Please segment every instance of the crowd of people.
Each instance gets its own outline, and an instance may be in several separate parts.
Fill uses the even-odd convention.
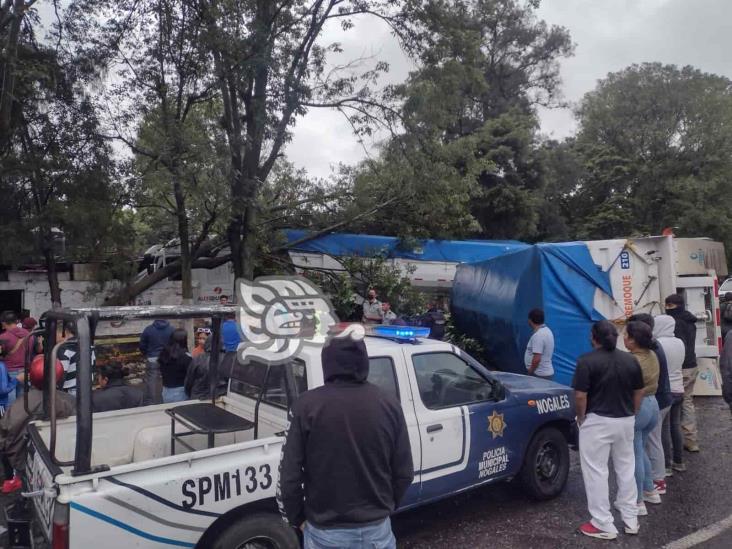
[[[211,327],[198,327],[195,336],[196,345],[189,351],[187,330],[173,327],[167,320],[156,320],[141,333],[139,348],[145,359],[144,381],[141,388],[125,381],[131,370],[114,360],[98,366],[93,347],[91,354],[95,388],[92,392],[92,408],[95,413],[136,407],[146,405],[204,398],[210,396],[209,365],[211,346]],[[20,474],[25,468],[25,428],[30,421],[40,418],[42,414],[44,371],[43,336],[32,331],[37,322],[33,319],[26,319],[21,323],[14,312],[4,311],[0,316],[3,331],[0,336],[0,451],[4,472],[3,493],[11,493],[23,488]],[[56,418],[67,417],[75,413],[79,343],[72,323],[64,323],[58,331],[55,362],[56,394]],[[224,369],[235,361],[235,353],[241,336],[234,314],[227,316],[222,325],[221,362]],[[28,372],[27,408],[24,401],[24,364],[27,357],[32,357]],[[225,391],[223,379],[220,393]]]
[[[361,322],[365,325],[398,325],[403,326],[409,324],[417,325],[430,328],[430,338],[441,340],[445,337],[445,332],[447,320],[445,311],[440,299],[430,303],[425,313],[415,318],[405,319],[392,310],[390,302],[380,301],[376,290],[372,288],[367,291],[367,296],[362,305]]]
[[[693,394],[698,371],[695,350],[697,318],[685,309],[683,297],[674,293],[665,299],[665,313],[654,317],[649,314],[636,314],[629,317],[622,335],[625,352],[617,348],[618,333],[614,323],[602,320],[594,325],[591,334],[592,352],[579,357],[572,384],[575,392],[581,463],[591,520],[580,527],[582,534],[603,539],[615,539],[617,535],[608,498],[608,461],[611,456],[619,488],[615,506],[623,518],[626,534],[636,534],[639,528],[638,517],[648,515],[646,504],[659,505],[668,488],[666,478],[686,470],[684,451],[699,452]],[[527,375],[553,380],[554,335],[544,321],[544,311],[534,308],[527,316],[532,332],[523,357]],[[732,378],[732,348],[732,331],[728,331],[720,363],[725,383],[725,399],[732,409]],[[728,308],[732,319],[732,293]]]
[[[665,315],[637,314],[629,317],[622,335],[626,352],[617,348],[618,332],[614,323],[605,320],[594,323],[591,334],[592,352],[582,355],[578,360],[572,384],[575,394],[581,466],[591,520],[581,525],[579,531],[587,536],[604,539],[615,539],[618,533],[611,511],[608,482],[608,460],[612,458],[618,489],[614,505],[622,517],[625,534],[638,534],[640,517],[648,515],[647,504],[659,505],[668,488],[666,478],[686,470],[683,451],[699,452],[693,394],[697,373],[695,350],[697,317],[685,310],[682,296],[674,294],[665,299]]]
[[[211,328],[207,326],[196,328],[195,345],[190,351],[187,344],[188,334],[184,329],[173,327],[167,320],[156,320],[144,329],[140,339],[140,349],[146,360],[144,405],[176,402],[198,398],[204,398],[210,395],[209,367],[211,349]],[[221,372],[229,372],[236,358],[236,351],[243,336],[233,313],[226,316],[221,328]],[[225,390],[223,378],[221,391]]]
[[[624,350],[619,349],[617,325],[605,319],[594,324],[590,336],[592,351],[578,358],[572,384],[575,394],[581,468],[591,519],[578,528],[583,535],[612,540],[618,537],[609,499],[609,461],[611,457],[618,486],[614,506],[621,515],[626,534],[639,533],[639,518],[648,514],[647,505],[659,505],[668,489],[666,478],[685,471],[684,451],[699,452],[693,394],[697,373],[695,346],[697,317],[685,310],[682,296],[674,294],[665,299],[665,315],[636,314],[628,318],[622,333]],[[363,341],[339,336],[330,339],[322,351],[325,386],[304,393],[293,407],[283,453],[278,497],[282,512],[291,525],[305,528],[305,547],[347,544],[358,538],[392,548],[396,546],[388,518],[412,482],[414,472],[404,416],[398,403],[366,381],[368,373],[368,355]],[[99,412],[210,396],[209,363],[212,350],[212,331],[207,325],[196,329],[194,348],[188,349],[188,333],[164,320],[156,320],[141,333],[139,347],[146,361],[144,390],[125,383],[127,369],[114,361],[95,368],[97,387],[92,394],[93,410]],[[6,480],[2,492],[12,492],[23,487],[18,474],[25,466],[25,426],[40,413],[43,400],[44,368],[41,342],[34,337],[32,319],[21,326],[14,312],[0,313],[3,332],[0,336],[0,448]],[[78,342],[72,326],[64,325],[59,335],[55,375],[58,382],[55,397],[58,418],[74,415]],[[524,356],[527,374],[549,380],[553,378],[554,337],[541,309],[530,310],[527,321],[532,331]],[[404,321],[371,289],[361,307],[365,324],[400,324]],[[242,335],[233,314],[221,324],[222,367],[234,359]],[[431,328],[431,338],[444,337],[445,314],[439,303],[433,303],[418,322]],[[29,367],[28,409],[22,402],[24,361],[28,354],[38,353]],[[732,330],[721,358],[722,368],[732,370]],[[347,406],[331,405],[342,400]]]

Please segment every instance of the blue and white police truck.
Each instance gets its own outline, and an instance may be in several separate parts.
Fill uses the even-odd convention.
[[[280,454],[287,422],[287,410],[300,393],[324,383],[319,350],[305,348],[285,364],[235,363],[229,372],[229,392],[217,397],[214,386],[219,365],[212,359],[212,398],[207,401],[189,401],[91,414],[91,385],[81,384],[77,390],[77,416],[66,419],[30,423],[25,497],[32,499],[37,526],[55,549],[101,547],[108,549],[189,547],[206,548],[299,548],[298,534],[279,517],[275,497]],[[425,339],[419,329],[380,327],[365,339],[370,359],[369,380],[400,401],[408,426],[416,477],[400,506],[399,512],[493,482],[518,479],[529,494],[542,501],[560,495],[567,480],[575,414],[570,388],[533,377],[491,371],[450,343]],[[50,311],[42,317],[51,350],[57,321],[75,322],[80,343],[79,380],[91,377],[89,350],[98,322],[162,318],[175,319],[211,317],[216,351],[220,324],[229,307],[128,307]]]

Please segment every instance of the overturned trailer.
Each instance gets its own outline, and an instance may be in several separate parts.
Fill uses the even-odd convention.
[[[697,394],[719,394],[721,386],[717,365],[721,341],[717,277],[728,275],[723,245],[707,238],[655,237],[535,245],[477,263],[458,266],[451,299],[455,322],[460,329],[481,341],[498,368],[524,373],[523,353],[531,333],[526,320],[529,310],[537,306],[545,310],[547,323],[555,334],[556,342],[554,361],[557,382],[571,383],[577,356],[590,350],[589,331],[594,320],[609,319],[621,325],[633,313],[662,314],[665,297],[673,292],[683,294],[688,310],[697,317],[696,352],[700,369]]]
[[[284,232],[289,247],[289,255],[293,265],[299,273],[310,270],[336,272],[346,272],[341,260],[345,257],[355,257],[368,258],[383,257],[393,266],[400,269],[413,286],[428,293],[447,294],[452,286],[457,266],[462,263],[477,262],[527,248],[527,244],[510,240],[419,240],[408,244],[396,237],[358,234],[329,234],[309,239],[311,233],[301,230],[288,230]]]

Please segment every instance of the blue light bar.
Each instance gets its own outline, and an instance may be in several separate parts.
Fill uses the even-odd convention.
[[[418,327],[389,325],[378,325],[371,327],[372,333],[377,336],[406,340],[410,340],[418,338],[427,338],[430,334],[430,327]]]

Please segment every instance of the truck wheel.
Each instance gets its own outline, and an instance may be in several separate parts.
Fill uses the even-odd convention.
[[[213,545],[213,549],[299,549],[300,543],[295,530],[289,527],[278,515],[266,513],[259,513],[237,521],[228,526],[216,540]]]
[[[553,427],[547,427],[536,433],[527,449],[520,475],[521,481],[526,492],[536,500],[547,500],[558,496],[563,490],[568,477],[569,467],[569,451],[567,441],[561,432]]]

